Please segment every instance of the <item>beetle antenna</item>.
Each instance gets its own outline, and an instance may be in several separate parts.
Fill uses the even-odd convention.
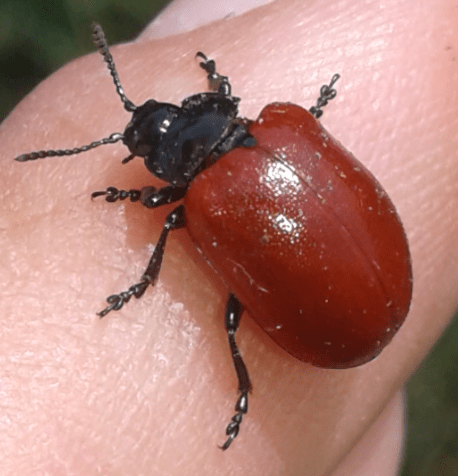
[[[126,96],[122,87],[114,62],[113,58],[111,54],[103,31],[101,26],[95,22],[92,23],[93,39],[94,43],[103,57],[105,62],[106,62],[116,88],[116,90],[122,101],[126,110],[132,112],[137,108]]]
[[[78,154],[100,146],[106,144],[112,144],[124,139],[124,135],[119,133],[114,133],[110,135],[110,136],[83,146],[71,149],[44,150],[23,154],[15,158],[16,161],[23,162],[39,159],[47,157],[60,156],[68,156]]]

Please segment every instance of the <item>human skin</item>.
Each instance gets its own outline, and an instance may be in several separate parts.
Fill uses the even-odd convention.
[[[207,87],[205,76],[193,58],[198,49],[217,60],[218,71],[230,77],[234,94],[242,98],[240,115],[255,118],[264,105],[273,101],[288,101],[310,107],[316,99],[320,87],[339,71],[338,97],[326,107],[321,123],[376,175],[397,207],[410,243],[414,276],[414,293],[409,317],[390,345],[371,363],[351,370],[323,370],[295,360],[269,340],[245,313],[237,337],[254,386],[239,436],[227,452],[219,451],[237,397],[235,377],[222,323],[227,290],[197,253],[185,229],[171,233],[158,285],[117,312],[99,320],[95,313],[104,307],[105,296],[124,290],[140,278],[169,209],[145,210],[138,204],[108,204],[101,199],[90,201],[90,193],[111,185],[126,189],[161,184],[146,171],[139,158],[124,166],[120,160],[129,154],[121,144],[102,147],[82,155],[20,164],[11,159],[27,151],[78,146],[123,130],[129,120],[98,52],[76,60],[50,77],[17,106],[0,128],[2,168],[0,191],[1,282],[6,283],[0,297],[2,313],[0,368],[2,403],[0,458],[4,475],[240,475],[337,476],[365,474],[395,475],[401,444],[382,444],[400,440],[402,421],[400,389],[447,326],[457,306],[458,150],[458,116],[457,7],[452,1],[430,2],[426,7],[413,1],[357,2],[298,2],[284,0],[169,38],[150,40],[147,32],[134,43],[111,48],[127,96],[137,105],[151,98],[174,103]]]

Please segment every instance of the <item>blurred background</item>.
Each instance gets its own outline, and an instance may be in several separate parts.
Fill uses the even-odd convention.
[[[168,2],[167,0],[93,0],[0,0],[0,122],[4,119],[12,108],[36,85],[51,73],[70,60],[94,50],[91,38],[90,23],[97,20],[102,26],[110,44],[126,41],[135,37]],[[458,370],[458,318],[454,322],[407,385],[408,423],[405,457],[401,476],[458,476]]]

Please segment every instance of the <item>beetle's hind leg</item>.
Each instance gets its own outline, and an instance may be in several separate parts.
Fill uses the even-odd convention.
[[[207,77],[209,85],[209,89],[225,96],[231,96],[231,86],[229,80],[227,76],[220,75],[216,70],[216,64],[214,60],[209,58],[203,53],[199,51],[195,56],[201,58],[205,61],[200,62],[200,67],[208,73]]]
[[[184,209],[183,204],[176,208],[168,215],[163,229],[148,266],[143,275],[140,281],[132,286],[127,290],[118,294],[112,295],[107,298],[108,307],[97,314],[102,318],[112,310],[118,310],[133,297],[140,298],[144,293],[149,285],[154,285],[158,277],[161,268],[165,247],[167,237],[170,230],[181,228],[185,226]],[[111,203],[121,200],[130,199],[131,202],[141,201],[141,204],[147,208],[154,208],[175,202],[184,198],[188,186],[169,185],[159,189],[149,186],[141,189],[119,190],[114,187],[109,187],[104,191],[98,191],[91,194],[92,199],[103,196],[107,202]]]
[[[248,411],[248,394],[252,388],[247,369],[239,350],[235,340],[235,335],[238,329],[243,311],[243,307],[236,297],[230,292],[227,303],[225,315],[225,327],[228,335],[228,339],[234,366],[237,375],[238,383],[238,390],[240,395],[235,406],[235,414],[226,428],[226,434],[228,438],[220,448],[224,450],[228,449],[233,440],[238,436],[243,417]]]

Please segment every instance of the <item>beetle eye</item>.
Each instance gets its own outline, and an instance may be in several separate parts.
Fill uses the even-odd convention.
[[[135,147],[137,155],[141,157],[145,157],[146,156],[151,152],[152,148],[149,144],[140,142],[140,138],[137,133],[136,135],[135,133],[137,140],[135,144]]]
[[[135,124],[131,122],[126,128],[124,134],[124,142],[128,147],[130,152],[136,156],[140,157],[144,157],[151,152],[151,144],[146,143],[144,135]]]

